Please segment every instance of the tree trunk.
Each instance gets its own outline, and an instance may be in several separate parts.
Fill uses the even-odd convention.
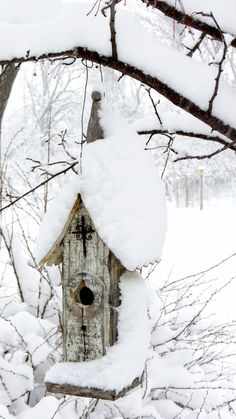
[[[0,210],[2,207],[2,196],[3,184],[2,161],[2,123],[4,114],[10,95],[14,82],[15,79],[19,69],[19,67],[14,64],[10,64],[2,67],[2,71],[0,75]]]

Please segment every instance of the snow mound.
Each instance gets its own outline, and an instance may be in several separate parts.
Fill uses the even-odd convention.
[[[0,0],[0,33],[4,41],[0,46],[0,54],[1,58],[11,59],[15,57],[36,56],[46,53],[64,51],[75,47],[79,45],[93,49],[97,48],[101,53],[109,55],[111,51],[109,43],[109,26],[106,24],[106,20],[102,14],[87,16],[91,10],[92,4],[88,2],[83,2],[69,3],[58,0]]]
[[[131,384],[136,377],[140,377],[144,368],[149,346],[151,330],[151,326],[147,311],[147,286],[144,279],[136,272],[132,273],[126,272],[121,278],[120,282],[121,298],[122,303],[119,308],[118,319],[118,342],[107,350],[107,354],[100,359],[86,362],[76,363],[65,363],[55,364],[47,373],[45,379],[46,382],[61,384],[69,384],[74,386],[94,388],[119,391]]]
[[[47,254],[59,236],[64,226],[78,194],[81,194],[84,203],[89,212],[100,237],[126,268],[131,271],[159,260],[164,242],[166,229],[166,210],[164,186],[160,178],[152,156],[149,152],[144,150],[144,144],[135,131],[129,126],[127,122],[110,112],[104,105],[101,114],[101,122],[106,138],[84,146],[82,165],[82,175],[71,175],[66,185],[50,208],[43,221],[39,235],[39,242],[36,252],[38,262]]]
[[[60,0],[47,0],[47,2],[43,2],[42,0],[21,0],[19,3],[19,0],[1,0],[0,5],[0,21],[3,22],[13,24],[30,24],[47,21],[52,19],[56,17],[61,10],[62,4]]]

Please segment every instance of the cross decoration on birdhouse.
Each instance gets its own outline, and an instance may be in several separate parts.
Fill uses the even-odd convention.
[[[86,217],[82,216],[80,221],[79,218],[77,221],[76,230],[71,232],[73,233],[71,234],[75,234],[77,240],[82,240],[83,246],[83,250],[84,256],[85,258],[87,254],[86,245],[86,241],[92,239],[92,233],[96,232],[95,231],[91,226],[92,225],[85,224],[85,218]]]

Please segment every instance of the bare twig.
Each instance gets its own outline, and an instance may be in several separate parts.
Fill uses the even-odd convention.
[[[222,41],[221,31],[214,25],[210,25],[210,24],[197,19],[196,14],[191,16],[186,14],[184,10],[178,10],[174,7],[169,5],[167,2],[160,0],[141,0],[146,4],[161,11],[162,13],[178,22],[179,23],[191,27],[207,34],[218,41]],[[231,43],[231,46],[236,47],[236,38],[234,38]]]
[[[165,160],[164,166],[161,174],[161,178],[163,178],[168,162],[169,161],[170,153],[171,152],[174,139],[174,138],[170,136],[169,139],[166,150],[167,156]]]
[[[11,202],[2,208],[0,211],[1,212],[5,210],[18,202],[30,194],[34,192],[38,189],[43,186],[48,182],[49,182],[53,179],[62,174],[64,174],[70,170],[78,164],[78,162],[74,162],[68,167],[67,168],[60,171],[55,174],[50,176],[50,177],[26,192],[22,195]]]
[[[217,268],[231,259],[236,256],[236,253],[234,253],[222,260],[216,264],[204,270],[197,273],[192,274],[173,281],[165,285],[165,288],[169,288],[173,286],[175,284],[181,281],[183,281],[187,279],[194,278],[201,275],[205,274],[211,271],[212,270]],[[162,287],[161,290],[163,289]]]
[[[215,156],[228,149],[232,149],[232,147],[236,144],[236,140],[234,141],[233,141],[221,148],[220,148],[213,152],[209,154],[201,155],[188,155],[176,158],[174,161],[175,162],[181,161],[183,160],[194,159],[201,160],[205,159],[209,159]]]
[[[112,0],[110,7],[110,31],[111,37],[110,39],[112,47],[112,57],[115,59],[117,59],[118,55],[117,54],[116,35],[115,23],[115,19],[116,9],[115,11],[116,0]]]
[[[86,73],[84,89],[83,99],[81,117],[81,131],[80,150],[80,174],[82,174],[82,161],[83,153],[84,135],[84,116],[86,99],[87,95],[87,91],[89,74],[89,68],[86,61],[84,64],[85,65]]]
[[[213,104],[216,97],[218,93],[219,86],[221,75],[223,71],[223,66],[226,56],[228,47],[223,34],[212,12],[211,13],[207,15],[202,13],[200,14],[207,17],[211,17],[215,24],[221,34],[221,40],[223,43],[223,49],[222,56],[220,60],[217,64],[218,65],[218,69],[217,74],[215,80],[215,85],[213,93],[211,99],[209,100],[209,104],[207,112],[209,114],[213,113],[212,112]]]
[[[159,101],[156,103],[155,103],[151,93],[151,88],[145,88],[146,91],[153,107],[155,114],[159,122],[161,127],[162,127],[162,121],[159,114],[157,110],[157,105],[161,102]]]
[[[217,135],[211,135],[192,132],[180,130],[170,131],[166,130],[168,129],[163,129],[159,129],[143,130],[139,130],[138,133],[140,135],[150,135],[150,137],[146,144],[147,146],[150,141],[154,135],[159,135],[157,134],[166,135],[175,135],[187,137],[192,138],[200,139],[204,140],[221,144],[230,149],[234,151],[236,151],[236,146],[234,141],[229,142]]]
[[[202,33],[199,38],[197,42],[195,44],[190,50],[187,54],[188,57],[192,57],[194,53],[198,50],[199,50],[200,46],[204,39],[205,39],[206,35],[205,33]]]
[[[2,227],[0,230],[1,237],[2,237],[9,256],[11,263],[12,268],[14,273],[18,289],[21,302],[23,302],[25,301],[22,288],[21,281],[15,261],[12,249],[13,233],[13,231],[9,232],[10,231],[5,232]]]
[[[63,149],[67,156],[73,160],[75,160],[77,159],[73,156],[72,155],[67,149],[66,145],[66,141],[67,129],[63,130],[65,131],[61,131],[61,133],[57,135],[61,139],[61,143],[57,144],[60,145],[64,148]]]

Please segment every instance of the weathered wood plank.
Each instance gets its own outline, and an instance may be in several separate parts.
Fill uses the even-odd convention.
[[[120,263],[110,251],[97,234],[95,227],[82,201],[81,201],[78,212],[74,218],[63,241],[63,317],[64,361],[83,361],[100,358],[106,353],[106,348],[113,344],[117,338],[117,324],[116,307],[120,304],[119,297],[119,278],[124,269]],[[80,285],[82,280],[84,280],[84,284],[93,292],[94,300],[92,304],[86,307],[78,301],[75,300],[76,291]],[[90,226],[93,232],[87,234],[87,238],[82,236],[82,219],[85,231]],[[76,234],[79,230],[81,233]]]
[[[131,385],[128,386],[121,390],[122,391],[117,392],[113,390],[106,390],[94,388],[83,387],[79,387],[68,384],[62,384],[46,383],[46,388],[48,392],[64,394],[76,396],[93,398],[109,400],[113,401],[119,399],[125,395],[134,388],[141,384],[141,378],[136,378]]]
[[[120,297],[119,280],[120,276],[124,273],[125,269],[110,250],[108,258],[108,269],[110,281],[109,299],[110,311],[109,328],[110,332],[109,337],[109,341],[111,346],[116,342],[118,335],[118,331],[117,326],[118,322],[118,318],[117,307],[121,304]]]

